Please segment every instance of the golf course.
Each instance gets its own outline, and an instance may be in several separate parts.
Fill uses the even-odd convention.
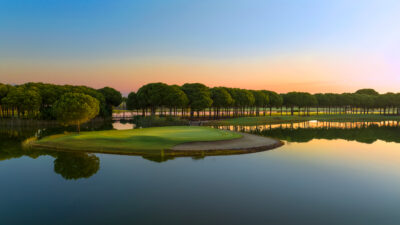
[[[263,137],[255,136],[263,141],[253,141],[254,137],[244,134],[247,138],[243,138],[243,134],[234,132],[205,127],[174,126],[172,127],[158,127],[138,129],[123,130],[92,131],[77,133],[70,133],[48,136],[41,139],[30,142],[29,145],[35,148],[49,149],[65,151],[78,151],[104,153],[140,155],[164,154],[169,155],[188,155],[202,153],[206,152],[214,154],[230,154],[239,153],[243,150],[248,150],[263,147],[268,148],[277,145],[277,141]],[[231,147],[235,146],[237,141],[244,143],[236,149]],[[252,145],[259,143],[256,147]],[[203,144],[200,148],[199,143]],[[231,143],[234,139],[236,142]],[[178,146],[183,145],[183,148]],[[251,140],[246,142],[247,139]]]

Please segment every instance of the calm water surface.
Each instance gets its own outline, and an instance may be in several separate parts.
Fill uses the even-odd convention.
[[[284,140],[287,144],[278,149],[254,154],[197,158],[179,158],[171,159],[159,158],[145,159],[141,157],[98,154],[82,154],[43,152],[35,152],[21,149],[18,144],[24,135],[29,136],[29,131],[1,132],[0,153],[0,190],[3,194],[0,203],[0,224],[381,224],[400,224],[400,128],[395,124],[366,124],[341,127],[345,124],[317,126],[303,124],[289,126],[256,128],[238,127],[232,129],[246,129],[250,132],[271,136]]]

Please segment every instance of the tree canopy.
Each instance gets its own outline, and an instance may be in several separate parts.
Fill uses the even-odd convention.
[[[128,110],[132,110],[139,109],[140,107],[139,101],[137,97],[137,94],[134,92],[130,92],[127,99],[126,104]]]
[[[33,118],[45,120],[50,120],[55,119],[53,111],[53,107],[56,101],[60,99],[63,94],[70,93],[82,93],[95,98],[99,101],[99,116],[104,117],[110,117],[112,113],[112,108],[110,104],[117,104],[119,100],[118,99],[121,94],[117,91],[110,88],[103,88],[101,92],[92,88],[84,86],[62,85],[29,82],[24,84],[12,86],[4,84],[0,84],[0,117],[6,117]]]
[[[187,96],[189,101],[189,106],[191,110],[191,114],[192,116],[194,111],[198,112],[211,106],[213,102],[211,98],[211,93],[208,87],[202,84],[198,83],[187,83],[182,86],[182,89]]]
[[[218,108],[230,106],[232,105],[234,101],[230,94],[229,93],[226,88],[222,87],[216,87],[211,89],[211,97],[213,101],[212,105]]]
[[[160,107],[165,105],[165,96],[168,91],[168,85],[160,82],[158,83],[150,83],[143,86],[138,90],[137,94],[137,98],[141,107],[148,108],[150,108],[153,115],[154,115],[157,107]]]
[[[178,85],[172,85],[168,87],[163,100],[165,104],[166,107],[173,108],[178,107],[183,108],[181,107],[186,107],[189,101],[188,97],[187,96]]]
[[[112,88],[108,87],[104,87],[104,88],[97,90],[101,93],[102,93],[105,98],[105,100],[108,105],[115,106],[115,107],[120,105],[122,101],[122,96],[120,92]]]
[[[88,95],[80,93],[68,93],[64,95],[55,103],[54,110],[56,117],[60,122],[61,124],[66,125],[77,125],[78,131],[79,133],[81,124],[90,120],[97,116],[99,113],[99,101],[96,99]]]
[[[22,86],[20,87],[14,88],[10,88],[8,94],[7,92],[7,96],[2,99],[2,104],[6,106],[7,107],[15,108],[17,109],[19,114],[23,116],[26,114],[30,117],[34,117],[40,107],[42,99],[37,89],[30,89],[26,87]]]
[[[266,107],[269,103],[269,95],[266,93],[262,91],[257,91],[253,90],[251,91],[254,97],[255,101],[254,100],[254,105],[257,107]]]
[[[400,114],[400,93],[392,93],[380,94],[373,89],[365,88],[352,93],[322,93],[312,94],[305,92],[290,92],[281,94],[266,90],[252,90],[224,87],[216,87],[210,88],[200,83],[187,83],[181,86],[175,85],[168,85],[163,82],[144,84],[137,92],[131,92],[125,100],[128,110],[141,110],[144,116],[150,109],[152,115],[167,115],[166,107],[170,110],[169,115],[177,115],[178,109],[183,117],[189,112],[192,117],[196,112],[205,116],[207,112],[211,116],[226,116],[259,115],[260,110],[266,114],[266,107],[272,113],[273,108],[280,108],[281,115],[284,109],[292,113],[297,112],[309,115],[311,108],[316,108],[317,113],[366,113],[378,110],[382,114]],[[99,104],[99,116],[104,117],[111,116],[113,108],[121,104],[122,98],[121,92],[109,87],[105,87],[97,90],[86,86],[58,85],[39,83],[28,83],[13,86],[0,83],[0,118],[16,118],[55,119],[54,108],[56,102],[66,93],[79,93],[88,95],[98,100]]]
[[[355,94],[360,94],[371,95],[375,96],[379,95],[379,93],[373,89],[365,88],[367,89],[360,89],[355,92]]]

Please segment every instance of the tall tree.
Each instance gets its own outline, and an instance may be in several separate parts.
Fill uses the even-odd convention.
[[[137,94],[134,92],[130,92],[126,101],[126,105],[128,110],[132,110],[139,109],[140,107],[139,102],[137,98]]]
[[[182,90],[179,86],[175,85],[170,85],[171,86],[168,86],[166,94],[165,92],[164,102],[165,106],[167,106],[170,110],[170,115],[172,114],[172,110],[173,108],[176,115],[177,108],[182,108],[186,107],[189,102],[189,100],[187,96]]]
[[[284,95],[283,94],[284,103],[285,107],[291,109],[291,115],[294,115],[294,107],[299,105],[301,101],[300,96],[298,93],[299,92],[290,92]]]
[[[277,94],[276,92],[270,91],[263,91],[268,95],[269,103],[268,105],[270,109],[270,116],[272,116],[272,107],[281,107],[283,103],[283,99],[281,95]]]
[[[226,88],[220,87],[215,87],[211,89],[211,97],[213,101],[213,103],[212,105],[215,109],[214,116],[215,114],[218,118],[220,113],[221,108],[225,108],[230,107],[233,103],[234,101],[232,97],[228,91],[227,92]]]
[[[112,116],[113,108],[119,106],[122,102],[122,94],[118,91],[112,88],[108,87],[104,87],[104,88],[97,90],[104,96],[105,102],[105,111],[107,112],[107,116]]]
[[[10,85],[7,85],[0,83],[0,101],[5,97],[6,97],[11,87]]]
[[[4,105],[7,104],[2,100],[7,96],[9,92],[13,87],[9,85],[1,84],[0,82],[0,111],[1,117],[5,117],[8,116],[7,109],[8,108]]]
[[[329,106],[329,99],[327,95],[320,93],[318,93],[314,95],[317,101],[317,116],[319,113],[319,109],[321,108],[325,108]]]
[[[256,108],[256,115],[259,116],[259,109],[262,108],[266,107],[269,103],[269,95],[263,91],[258,91],[252,90],[251,93],[253,94],[255,101],[254,100],[254,105]]]
[[[104,87],[104,88],[97,90],[104,96],[106,104],[107,104],[107,110],[111,112],[112,112],[113,107],[115,107],[119,106],[122,102],[122,94],[118,91],[112,88],[108,87]]]
[[[55,103],[54,110],[56,117],[60,122],[61,124],[66,125],[76,125],[78,133],[80,132],[80,125],[96,117],[99,113],[99,101],[96,99],[88,95],[80,93],[66,93]]]
[[[203,84],[199,83],[187,83],[182,86],[182,90],[184,91],[187,96],[189,100],[190,114],[192,118],[194,114],[194,112],[197,112],[198,117],[199,115],[199,111],[203,110],[207,108],[211,107],[212,104],[211,93],[208,87]]]
[[[228,90],[234,100],[235,114],[235,115],[239,115],[239,113],[244,116],[245,110],[248,106],[249,107],[253,106],[255,101],[254,95],[248,90],[236,88],[230,88]]]
[[[301,93],[300,94],[300,99],[301,97],[303,104],[304,109],[305,107],[305,111],[307,115],[310,115],[310,108],[315,106],[319,103],[318,102],[317,98],[313,95],[309,93],[303,92]]]
[[[168,91],[168,85],[158,82],[160,83],[150,83],[143,86],[139,89],[137,93],[137,97],[139,100],[142,107],[151,109],[151,114],[155,116],[156,110],[157,108],[165,105],[165,96]]]
[[[41,103],[42,100],[40,95],[36,89],[32,88],[28,88],[24,86],[20,86],[20,87],[10,89],[10,90],[6,97],[2,99],[2,103],[7,107],[11,108],[14,112],[15,109],[21,117],[25,117],[26,113],[29,117],[32,117],[38,114]]]

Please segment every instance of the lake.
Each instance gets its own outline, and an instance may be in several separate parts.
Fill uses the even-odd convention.
[[[252,154],[198,158],[145,158],[138,156],[51,152],[27,150],[20,147],[21,141],[30,136],[61,132],[60,128],[39,129],[35,128],[4,128],[0,130],[0,190],[3,194],[0,203],[0,224],[207,224],[396,224],[400,224],[400,127],[396,122],[368,123],[317,123],[313,122],[246,127],[219,127],[223,129],[241,130],[284,140],[285,145],[277,149]],[[108,124],[87,129],[111,129],[112,125]],[[121,128],[131,128],[129,124],[113,124]]]

